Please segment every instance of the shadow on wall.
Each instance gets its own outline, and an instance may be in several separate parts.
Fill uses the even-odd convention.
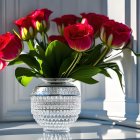
[[[140,128],[140,123],[138,119],[139,113],[139,103],[137,100],[137,93],[138,95],[137,86],[137,68],[136,59],[134,55],[130,51],[126,49],[123,53],[123,56],[121,60],[121,68],[123,71],[124,84],[125,88],[123,93],[118,81],[117,86],[114,83],[114,77],[111,78],[113,79],[109,79],[109,81],[103,77],[98,76],[100,82],[96,85],[88,86],[90,85],[84,85],[82,91],[83,100],[82,101],[82,111],[80,117],[83,118],[99,119],[103,120],[107,120],[111,122],[115,122],[116,124],[123,125],[131,127],[135,127]],[[119,89],[117,87],[118,85]]]
[[[136,58],[133,53],[132,53],[128,50],[127,50],[123,52],[124,58],[123,60],[122,58],[122,64],[124,73],[125,89],[125,117],[124,115],[125,120],[122,123],[127,125],[131,127],[136,127],[140,128],[140,122],[137,122],[140,120],[137,120],[139,115],[139,103],[137,98],[138,98],[137,75],[137,62]],[[136,42],[136,40],[134,40],[134,45]],[[128,123],[129,121],[129,125]],[[126,66],[127,65],[129,66]]]

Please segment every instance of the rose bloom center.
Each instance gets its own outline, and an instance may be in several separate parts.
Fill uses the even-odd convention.
[[[89,33],[87,28],[82,26],[81,27],[79,26],[73,26],[72,30],[70,30],[69,34],[71,39],[76,39],[83,38],[83,37],[88,35]]]

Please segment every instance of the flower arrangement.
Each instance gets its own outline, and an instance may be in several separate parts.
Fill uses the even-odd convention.
[[[8,65],[25,64],[29,67],[17,67],[15,71],[15,75],[20,84],[27,86],[31,81],[33,77],[56,78],[70,78],[84,82],[90,84],[94,84],[98,82],[92,77],[99,73],[103,74],[108,77],[111,77],[107,70],[109,68],[116,72],[121,83],[122,78],[122,74],[116,62],[106,62],[106,59],[112,57],[112,52],[115,50],[121,50],[126,49],[133,50],[127,46],[131,39],[131,35],[132,31],[129,27],[123,24],[110,19],[106,16],[94,13],[82,13],[80,17],[73,15],[64,15],[51,21],[56,23],[59,35],[53,35],[49,36],[48,31],[50,26],[50,22],[49,18],[53,11],[46,9],[38,9],[29,14],[25,17],[23,17],[15,21],[15,23],[19,30],[18,34],[14,29],[14,33],[8,33],[0,35],[0,70],[4,69]],[[23,42],[26,42],[28,45],[28,52],[23,52]],[[138,57],[140,55],[135,53]]]

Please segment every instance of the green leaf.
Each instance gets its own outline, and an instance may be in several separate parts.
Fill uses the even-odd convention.
[[[9,62],[8,66],[15,65],[16,64],[20,64],[25,63],[19,59],[19,58],[18,58],[14,59],[14,60]]]
[[[112,63],[114,62],[110,63],[101,63],[97,66],[100,68],[110,68],[116,66],[116,63]]]
[[[36,39],[37,44],[44,50],[45,53],[47,47],[47,43],[46,46],[45,46],[43,42],[44,41],[38,41],[40,40]]]
[[[35,78],[36,76],[35,71],[34,73],[31,69],[20,67],[19,67],[15,70],[15,74],[16,78],[21,85],[26,86],[30,83],[34,76]]]
[[[115,65],[117,66],[110,68],[115,71],[119,79],[120,84],[123,90],[122,77],[122,75],[119,68],[117,64]]]
[[[45,60],[45,56],[43,56],[39,54],[34,50],[31,50],[28,54],[31,56],[41,60]]]
[[[98,66],[98,67],[103,68],[109,68],[116,72],[117,75],[122,89],[123,89],[122,78],[122,74],[120,70],[118,65],[115,63],[103,63],[99,65]]]
[[[45,52],[41,46],[37,45],[36,46],[36,50],[40,56],[41,55],[43,57],[45,57]]]
[[[106,69],[101,69],[101,72],[99,72],[107,77],[111,78],[111,76]]]
[[[102,44],[100,44],[96,46],[92,46],[94,47],[90,50],[88,50],[88,52],[83,53],[83,56],[80,62],[82,65],[93,65],[96,61],[101,55],[103,46],[105,45]]]
[[[10,61],[8,65],[11,66],[9,65],[21,64],[25,63],[29,66],[32,66],[31,62],[32,63],[36,63],[34,64],[38,65],[37,62],[34,61],[38,61],[34,58],[37,57],[39,59],[43,60],[43,57],[36,52],[35,50],[31,50],[28,54],[22,54],[17,58],[12,61]],[[37,65],[38,69],[39,69],[39,68]]]
[[[74,79],[77,80],[81,81],[88,84],[94,84],[98,82],[99,81],[94,80],[96,79],[91,78],[101,72],[101,69],[97,67],[89,66],[82,66],[77,68],[73,71],[73,72],[69,77]]]
[[[62,63],[59,70],[59,76],[61,76],[65,73],[63,72],[67,72],[66,71],[71,64],[75,58],[77,52],[73,52],[70,57],[66,58]]]
[[[72,57],[68,57],[68,58],[64,60],[60,67],[59,72],[59,78],[62,74],[63,73],[64,73],[70,65],[71,64],[73,60]]]
[[[43,71],[44,72],[50,77],[58,77],[59,70],[61,65],[63,61],[71,55],[72,51],[73,50],[69,48],[69,47],[62,43],[58,41],[54,41],[50,43],[47,48],[45,53],[46,61],[43,63],[42,68],[44,68]]]
[[[28,54],[21,54],[18,58],[17,63],[18,61],[23,62],[33,69],[40,71],[38,70],[40,70],[40,66],[38,62],[35,58]],[[16,62],[16,61],[15,60],[15,62]]]
[[[27,41],[28,46],[29,50],[34,50],[34,44],[33,39],[32,41],[31,39]]]

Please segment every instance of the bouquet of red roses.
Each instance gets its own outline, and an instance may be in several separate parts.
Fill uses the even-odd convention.
[[[93,76],[94,76],[100,73],[108,77],[111,77],[107,70],[109,68],[116,72],[121,83],[122,78],[122,74],[116,62],[107,62],[106,59],[113,57],[112,52],[117,50],[119,52],[127,48],[133,50],[127,47],[131,38],[131,34],[132,30],[127,26],[123,24],[110,19],[106,16],[94,13],[82,13],[80,17],[73,15],[64,15],[58,18],[52,19],[52,21],[56,23],[59,35],[48,35],[48,30],[51,25],[48,17],[52,14],[52,11],[45,9],[38,9],[29,14],[25,17],[23,17],[15,21],[15,23],[19,29],[19,34],[14,29],[14,34],[8,32],[8,33],[0,35],[0,70],[4,69],[8,65],[12,65],[24,63],[29,67],[17,67],[15,71],[15,75],[17,79],[21,84],[25,86],[29,84],[33,77],[58,78],[70,78],[81,81],[86,83],[91,84],[97,83]],[[28,45],[28,51],[24,52],[22,42],[26,42]]]

